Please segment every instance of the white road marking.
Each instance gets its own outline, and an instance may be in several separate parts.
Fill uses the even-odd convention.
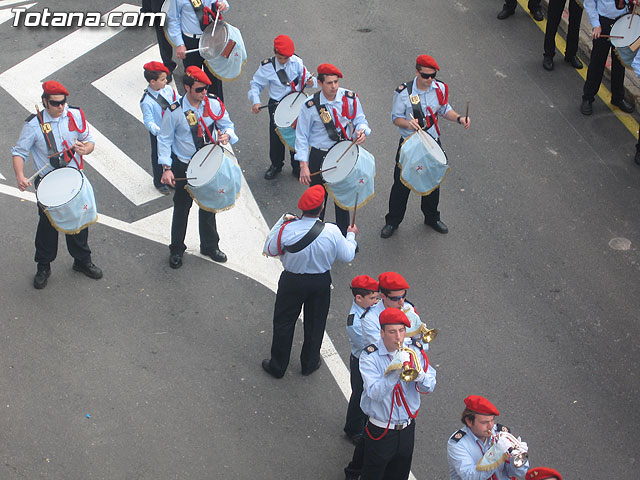
[[[0,4],[1,9],[0,10],[0,24],[1,24],[9,20],[14,18],[14,14],[11,10],[11,8],[3,8],[19,3],[21,3],[25,0],[14,0],[10,1],[5,1]],[[37,4],[35,3],[27,3],[29,4],[19,5],[19,8],[23,8],[27,9]]]
[[[0,85],[18,101],[27,111],[32,111],[36,100],[42,95],[40,82],[62,68],[108,40],[125,28],[85,28],[77,30],[45,48],[17,65],[0,74]],[[97,146],[93,154],[86,157],[86,161],[136,206],[163,196],[153,186],[151,175],[149,174],[95,128],[90,126]],[[139,11],[139,6],[123,4],[111,11],[134,12]]]

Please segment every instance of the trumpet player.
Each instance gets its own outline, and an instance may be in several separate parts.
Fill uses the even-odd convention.
[[[436,371],[429,363],[427,356],[419,342],[414,340],[411,345],[402,348],[406,330],[412,323],[400,309],[390,308],[382,311],[379,317],[380,331],[380,339],[364,349],[360,359],[360,371],[365,385],[361,400],[361,408],[368,417],[364,438],[364,459],[360,476],[360,480],[405,479],[409,477],[414,446],[415,422],[420,407],[421,395],[433,391],[436,383]]]
[[[465,426],[453,434],[448,440],[447,449],[450,476],[450,480],[508,480],[515,477],[524,477],[529,466],[528,459],[516,467],[516,462],[510,458],[493,469],[480,471],[476,468],[479,462],[493,445],[498,432],[510,432],[508,427],[495,423],[495,417],[501,415],[496,407],[485,398],[477,395],[469,395],[464,401],[466,407],[462,413],[461,420]]]

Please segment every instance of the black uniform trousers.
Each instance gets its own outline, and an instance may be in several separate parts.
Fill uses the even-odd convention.
[[[544,41],[544,56],[553,58],[555,54],[555,38],[566,2],[566,0],[549,0],[548,9],[548,15]],[[571,59],[577,54],[581,19],[583,10],[580,4],[575,0],[569,0],[569,22],[566,45],[565,57]]]
[[[587,78],[583,90],[583,99],[593,101],[599,89],[603,77],[606,61],[612,46],[608,38],[601,38],[593,40],[593,46],[587,73]],[[620,100],[624,98],[624,87],[625,69],[615,53],[611,55],[611,100]],[[609,35],[615,20],[600,16],[599,18],[602,30],[601,35]]]
[[[390,193],[389,202],[389,211],[385,218],[386,224],[398,227],[405,215],[408,198],[411,191],[401,182],[400,178],[401,170],[399,166],[400,149],[403,141],[401,137],[399,144],[395,160],[394,177],[394,182]],[[425,196],[421,196],[421,209],[425,219],[425,223],[432,224],[440,220],[440,214],[438,208],[440,193],[440,186]],[[440,139],[436,140],[440,145]]]
[[[517,0],[505,0],[505,2],[504,7],[512,10],[516,10],[515,9],[517,5]],[[529,0],[528,5],[529,10],[532,10],[541,6],[540,5],[541,0]]]
[[[283,271],[279,279],[274,310],[270,368],[275,375],[282,376],[288,367],[296,323],[304,304],[304,340],[300,358],[303,371],[310,371],[315,367],[320,359],[320,351],[330,304],[330,294],[331,276],[329,271],[319,274],[299,274]]]
[[[170,250],[171,254],[183,254],[186,249],[184,242],[186,234],[189,212],[193,202],[193,199],[185,189],[187,181],[184,180],[175,182],[175,192],[173,198],[174,207],[172,221]],[[217,230],[215,213],[199,209],[199,226],[200,246],[201,250],[210,251],[218,248],[219,240],[219,236]],[[172,154],[172,170],[176,178],[186,178],[187,165],[181,161]]]
[[[213,74],[205,64],[204,66],[204,60],[198,51],[193,51],[195,52],[188,53],[183,61],[185,72],[188,66],[195,66],[199,68],[202,68],[212,83],[208,88],[208,92],[216,95],[223,101],[223,92],[222,81],[213,75]],[[199,38],[192,38],[184,34],[183,35],[183,41],[187,50],[197,49],[199,46]]]
[[[289,150],[283,143],[277,133],[274,119],[274,115],[277,105],[276,106],[277,100],[270,98],[268,104],[269,105],[268,109],[270,117],[269,130],[269,143],[270,141],[269,152],[271,164],[276,168],[279,169],[283,168],[286,150]],[[293,171],[299,173],[299,161],[294,159],[294,151],[289,151],[290,155],[290,160]]]
[[[359,368],[359,359],[350,354],[350,382],[352,391],[348,406],[344,430],[347,435],[352,436],[364,433],[364,427],[366,420],[366,416],[360,407],[360,402],[363,390],[363,380]]]
[[[34,260],[40,265],[46,266],[53,262],[57,256],[59,232],[53,227],[49,219],[39,204],[38,207],[39,220],[36,232],[35,241],[35,255]],[[71,235],[65,234],[66,243],[69,253],[74,259],[83,264],[91,262],[91,251],[88,245],[88,228],[85,228],[77,234]],[[41,179],[37,178],[35,182],[35,187],[37,188]]]
[[[404,480],[408,479],[411,468],[412,457],[414,448],[415,420],[403,430],[388,430],[384,437],[378,440],[373,440],[365,433],[364,440],[364,458],[360,480]],[[369,423],[367,427],[372,436],[378,438],[385,430]]]
[[[157,137],[150,132],[149,133],[150,137],[151,151],[151,158],[153,178],[154,187],[158,188],[162,186],[161,180],[163,172],[163,167],[158,162]]]
[[[327,152],[316,148],[312,147],[308,158],[310,173],[314,173],[320,171]],[[350,216],[349,211],[341,208],[337,205],[335,205],[335,217],[336,223],[344,236],[346,236],[348,225],[349,227]],[[319,185],[323,184],[321,176],[320,174],[312,177],[310,186]],[[325,192],[325,206],[319,218],[324,221],[324,215],[326,211],[327,200],[329,194]]]
[[[164,29],[161,25],[155,24],[154,26],[162,62],[169,70],[172,74],[178,64],[172,59],[173,47],[166,37]],[[141,12],[151,12],[156,13],[161,12],[161,7],[165,0],[142,0],[142,7]]]
[[[362,437],[355,446],[355,447],[351,462],[348,465],[344,470],[345,474],[345,478],[348,480],[358,480],[361,474],[364,457],[365,445],[365,437],[367,437],[366,431]]]

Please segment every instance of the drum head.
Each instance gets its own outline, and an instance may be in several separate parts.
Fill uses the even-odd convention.
[[[192,157],[188,166],[186,173],[187,178],[191,178],[187,183],[194,187],[199,187],[208,183],[215,177],[222,163],[223,157],[223,147],[212,144],[204,147],[196,152]]]
[[[204,60],[212,60],[222,53],[228,41],[228,36],[227,25],[222,21],[218,21],[213,36],[212,32],[214,24],[210,23],[204,30],[199,43],[200,54]]]
[[[445,165],[449,162],[448,161],[445,153],[435,139],[429,134],[426,131],[424,136],[421,132],[417,132],[417,135],[419,135],[421,141],[433,159],[442,164]]]
[[[610,42],[617,47],[628,47],[640,38],[640,16],[636,15],[631,22],[631,18],[632,14],[626,14],[618,19],[613,26],[610,33],[611,37],[624,37],[622,38],[610,38]],[[630,20],[632,25],[629,29]]]
[[[345,179],[352,171],[357,161],[359,154],[359,149],[358,145],[351,146],[353,142],[349,141],[340,141],[331,148],[327,154],[322,164],[321,170],[326,170],[331,168],[331,170],[322,173],[323,180],[329,184],[339,182]]]
[[[274,122],[278,127],[283,128],[290,127],[295,121],[298,118],[301,108],[308,98],[306,94],[299,92],[292,92],[281,99],[274,113]]]
[[[44,176],[38,187],[36,194],[38,202],[47,207],[56,207],[65,204],[71,200],[80,192],[83,182],[83,176],[77,169],[70,167],[64,167],[52,171]]]

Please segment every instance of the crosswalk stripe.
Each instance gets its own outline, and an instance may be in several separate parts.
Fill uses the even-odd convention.
[[[110,28],[91,28],[83,27],[47,47],[6,71],[0,74],[0,86],[13,96],[26,110],[32,111],[35,99],[41,97],[41,87],[40,82],[62,68],[108,40],[124,29],[124,27]],[[91,130],[96,142],[96,150],[85,160],[127,198],[137,206],[162,196],[153,186],[151,176],[93,126]],[[139,6],[123,4],[111,11],[134,12],[139,11]]]
[[[14,15],[9,8],[4,8],[12,5],[17,3],[21,3],[25,0],[18,0],[16,1],[6,1],[1,3],[0,6],[3,9],[0,9],[0,24],[1,24],[11,19],[13,19]],[[18,7],[27,9],[37,4],[35,3],[29,3],[27,4],[21,5]]]

